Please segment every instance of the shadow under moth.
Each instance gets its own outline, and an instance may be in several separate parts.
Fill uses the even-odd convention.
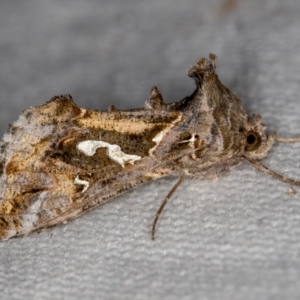
[[[275,141],[290,142],[300,141],[300,138],[280,138],[274,134],[266,134],[266,129],[259,115],[248,116],[243,109],[240,99],[221,83],[215,71],[216,55],[210,54],[209,59],[203,58],[188,70],[188,75],[196,82],[196,90],[189,96],[178,102],[166,104],[157,88],[153,87],[144,108],[120,111],[111,105],[107,112],[82,108],[75,104],[70,95],[56,96],[41,106],[28,108],[22,113],[17,121],[11,124],[0,145],[0,239],[6,240],[12,237],[26,235],[33,231],[65,223],[130,189],[165,176],[174,175],[180,178],[164,200],[155,217],[152,230],[152,238],[154,239],[156,223],[164,207],[171,196],[186,177],[195,176],[207,178],[218,175],[243,161],[248,162],[260,171],[267,173],[287,183],[300,186],[300,182],[284,177],[267,168],[259,162],[266,156]]]

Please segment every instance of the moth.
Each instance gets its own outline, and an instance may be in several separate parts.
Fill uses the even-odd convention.
[[[152,238],[154,239],[156,223],[165,205],[177,188],[187,176],[206,178],[220,174],[241,162],[248,162],[260,171],[267,173],[287,183],[300,186],[300,182],[284,177],[267,168],[259,162],[266,156],[275,141],[290,142],[300,141],[300,138],[279,138],[275,133],[267,134],[265,125],[261,121],[260,115],[247,115],[242,106],[240,99],[221,83],[216,73],[216,55],[210,54],[209,58],[199,60],[196,66],[189,67],[188,74],[196,82],[196,89],[191,95],[178,102],[166,104],[157,87],[153,87],[144,108],[121,111],[111,105],[107,111],[101,111],[82,108],[75,104],[70,95],[56,96],[41,106],[28,108],[22,113],[17,121],[11,124],[0,145],[0,239],[5,240],[10,238],[29,234],[34,231],[65,223],[125,192],[147,182],[171,175],[179,176],[178,181],[164,200],[155,217],[152,229]]]

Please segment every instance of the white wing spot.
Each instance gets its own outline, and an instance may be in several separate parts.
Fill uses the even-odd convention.
[[[82,152],[86,155],[89,156],[93,156],[98,148],[107,148],[107,154],[109,158],[120,165],[124,168],[125,163],[135,164],[134,163],[134,162],[141,159],[141,156],[135,155],[125,154],[127,153],[122,152],[120,146],[114,144],[110,144],[106,142],[102,141],[90,140],[86,140],[88,141],[79,142],[77,145],[77,149]]]
[[[89,182],[84,180],[80,180],[78,176],[77,176],[74,181],[74,184],[84,185],[84,187],[82,191],[80,192],[83,193],[87,190],[89,186]]]
[[[196,138],[196,134],[193,133],[191,136],[191,138],[187,140],[183,140],[177,143],[179,144],[188,143],[189,147],[192,147],[190,148],[195,149],[195,141],[197,140]],[[191,155],[192,159],[196,159],[196,157],[195,153],[192,153]]]
[[[170,126],[167,127],[156,135],[156,136],[151,140],[157,144],[149,150],[149,155],[152,156],[154,152],[160,143],[163,139],[164,137],[176,123],[182,119],[182,118],[181,114],[179,117],[172,122],[171,122]]]

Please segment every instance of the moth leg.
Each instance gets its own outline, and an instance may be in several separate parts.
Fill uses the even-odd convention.
[[[173,195],[176,190],[184,180],[186,178],[187,174],[185,173],[183,173],[176,184],[175,184],[171,190],[165,198],[156,214],[153,224],[152,229],[152,240],[156,239],[155,238],[155,230],[158,219],[162,211],[172,195]]]
[[[289,138],[283,137],[279,137],[275,135],[274,139],[275,141],[288,143],[293,142],[300,142],[300,137]]]
[[[268,168],[259,162],[251,159],[247,157],[243,157],[244,159],[250,163],[258,170],[265,173],[269,174],[277,179],[278,179],[284,182],[289,183],[293,185],[300,186],[300,181],[297,181],[279,174],[272,170]]]

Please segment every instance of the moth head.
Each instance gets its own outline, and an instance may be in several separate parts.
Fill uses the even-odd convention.
[[[244,123],[243,132],[242,146],[244,149],[244,155],[252,159],[256,160],[260,160],[264,158],[268,153],[274,142],[274,134],[268,135],[265,133],[266,127],[261,121],[261,115],[254,115],[252,116],[248,116]]]

